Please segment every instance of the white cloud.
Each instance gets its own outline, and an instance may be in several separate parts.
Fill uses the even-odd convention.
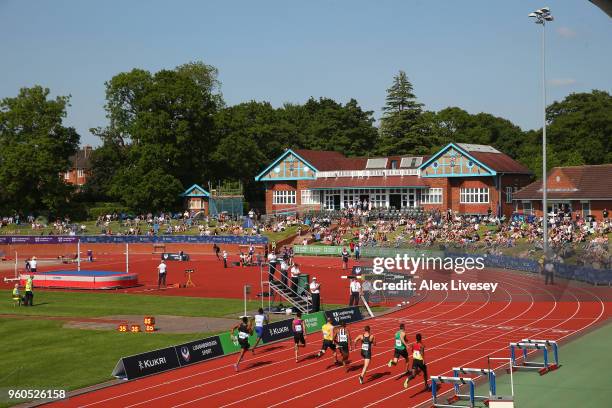
[[[548,81],[548,85],[559,87],[572,85],[576,83],[576,80],[572,78],[558,78],[556,79],[552,79]]]
[[[572,29],[568,27],[564,26],[562,26],[556,29],[558,35],[564,38],[572,38],[576,37],[577,33]]]

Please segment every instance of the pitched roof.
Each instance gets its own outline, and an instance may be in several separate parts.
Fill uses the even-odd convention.
[[[295,149],[294,152],[312,165],[319,171],[326,171],[337,170],[342,163],[346,158],[343,154],[335,151],[321,151],[301,149]]]
[[[557,167],[552,169],[547,178],[547,193],[548,199],[607,199],[612,200],[612,164],[604,164],[602,165],[576,166],[568,167]],[[513,198],[519,200],[531,199],[542,200],[542,181],[540,180],[527,186],[514,194]]]
[[[468,153],[482,163],[499,173],[508,173],[531,174],[533,173],[525,166],[519,163],[504,153],[499,152],[495,153],[491,152],[482,152],[472,151]]]
[[[313,189],[355,188],[369,188],[420,187],[427,188],[428,186],[425,181],[417,176],[389,176],[387,177],[381,177],[351,178],[347,177],[318,179],[309,184],[309,188]]]

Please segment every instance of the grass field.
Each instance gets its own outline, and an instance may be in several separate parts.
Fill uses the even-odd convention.
[[[3,347],[4,364],[0,364],[0,407],[8,406],[4,399],[6,388],[56,388],[72,390],[110,380],[110,374],[116,362],[122,357],[206,337],[217,333],[198,332],[183,334],[158,332],[154,334],[144,333],[120,333],[116,331],[67,328],[63,324],[71,319],[90,318],[123,314],[138,315],[167,315],[195,317],[219,317],[234,318],[242,314],[244,305],[241,299],[230,299],[158,296],[114,293],[100,293],[45,291],[35,292],[34,307],[13,307],[9,291],[0,291],[0,299],[5,299],[0,305],[0,337]],[[247,310],[256,310],[260,305],[260,301],[248,301]],[[323,305],[327,309],[334,309],[342,305]],[[21,319],[13,315],[22,315],[28,319]],[[49,321],[49,317],[61,318]]]
[[[527,372],[523,371],[514,373],[515,401],[515,406],[523,408],[530,408],[553,407],[557,408],[596,407],[610,407],[612,399],[612,389],[609,371],[612,360],[612,322],[569,343],[560,345],[559,357],[561,368],[542,376],[535,372]],[[497,395],[510,395],[510,375],[504,375],[497,378]],[[484,385],[477,388],[477,395],[487,395],[488,387]]]

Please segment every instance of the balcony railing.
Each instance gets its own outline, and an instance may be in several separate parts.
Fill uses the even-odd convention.
[[[375,177],[398,176],[412,176],[419,175],[419,169],[372,169],[368,170],[351,170],[329,171],[325,171],[317,172],[315,176],[317,179],[324,178],[332,178],[343,177],[358,178]]]

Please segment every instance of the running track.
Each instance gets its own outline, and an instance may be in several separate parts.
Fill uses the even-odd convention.
[[[534,277],[525,274],[497,272],[494,280],[501,283],[496,292],[458,292],[450,291],[428,292],[422,301],[410,307],[379,318],[367,320],[350,326],[354,338],[366,324],[370,325],[377,340],[366,382],[360,386],[357,378],[361,369],[361,360],[358,351],[351,352],[351,365],[348,369],[334,366],[330,354],[319,359],[311,358],[320,345],[320,332],[307,336],[308,347],[300,349],[301,361],[294,363],[292,339],[259,348],[255,355],[247,354],[238,373],[231,368],[237,356],[229,356],[142,379],[127,382],[70,398],[51,405],[59,407],[213,407],[247,406],[272,407],[288,404],[293,407],[329,406],[352,407],[414,407],[427,406],[431,399],[431,392],[421,392],[423,385],[422,378],[415,379],[407,390],[403,389],[403,363],[390,369],[386,365],[392,353],[393,337],[399,322],[404,322],[411,337],[417,332],[422,333],[426,347],[426,360],[430,375],[450,375],[452,366],[486,367],[486,356],[508,357],[508,343],[525,337],[550,339],[561,341],[585,331],[612,316],[612,304],[609,300],[609,290],[579,285],[542,286]],[[464,281],[483,281],[483,275],[465,273],[459,277]],[[451,388],[446,384],[441,391],[447,391]],[[563,362],[563,346],[559,357]]]

